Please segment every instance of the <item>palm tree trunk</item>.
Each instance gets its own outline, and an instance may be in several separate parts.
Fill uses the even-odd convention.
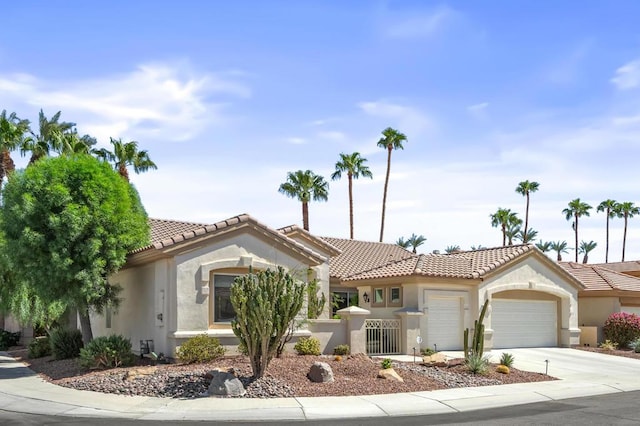
[[[529,192],[527,192],[526,195],[526,205],[525,220],[525,224],[523,238],[523,242],[528,242],[527,236],[528,226],[529,205]]]
[[[622,255],[622,262],[624,262],[625,258],[626,239],[627,231],[627,224],[628,216],[629,215],[625,214],[624,219],[624,231],[623,236]]]
[[[576,213],[575,218],[575,262],[578,263],[578,216]]]
[[[93,338],[89,313],[88,308],[81,308],[78,310],[80,322],[83,342],[86,346]]]
[[[305,201],[303,201],[302,204],[303,224],[303,228],[307,231],[309,231],[309,222],[308,203]]]
[[[348,176],[348,180],[349,200],[349,208],[350,230],[350,239],[354,239],[354,226],[353,205],[352,183],[352,176],[349,172]]]
[[[609,220],[610,210],[608,207],[606,213],[607,214],[606,227],[606,242],[605,259],[605,263],[608,263],[609,242]]]
[[[562,261],[562,258],[561,253],[559,250],[557,253],[557,260],[558,262]]]
[[[388,148],[387,168],[384,189],[383,198],[382,211],[381,224],[380,237],[379,242],[383,241],[384,226],[385,218],[386,203],[388,186],[390,171],[391,157],[392,147],[390,144]]]
[[[503,247],[506,246],[506,226],[503,222],[502,227],[502,245]]]

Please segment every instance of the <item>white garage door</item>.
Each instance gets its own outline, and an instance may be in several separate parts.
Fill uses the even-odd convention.
[[[557,303],[552,301],[515,300],[498,299],[493,299],[491,303],[492,309],[492,323],[494,348],[543,347],[557,346]]]
[[[633,306],[622,306],[621,309],[622,312],[631,313],[640,316],[640,307]]]
[[[431,296],[428,300],[427,335],[427,346],[434,349],[434,344],[437,345],[437,350],[457,350],[462,349],[463,334],[462,297],[435,297]]]

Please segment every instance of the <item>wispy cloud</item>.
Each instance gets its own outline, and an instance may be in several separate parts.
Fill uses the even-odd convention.
[[[286,139],[286,143],[287,142],[291,144],[298,145],[306,144],[307,143],[306,139],[299,137],[290,137]]]
[[[416,108],[382,100],[377,101],[360,102],[358,106],[363,112],[371,116],[385,119],[392,126],[397,126],[401,132],[413,135],[426,131],[431,130],[435,127],[434,120],[420,110]]]
[[[634,89],[640,86],[640,59],[637,59],[626,64],[618,68],[615,73],[614,77],[612,77],[610,81],[619,89],[622,90]]]
[[[477,119],[486,119],[488,114],[487,109],[488,111],[489,103],[487,102],[484,102],[472,105],[471,105],[466,108],[470,115]]]
[[[448,7],[443,6],[431,11],[409,11],[400,13],[392,11],[386,11],[387,17],[387,23],[384,32],[387,37],[401,39],[428,37],[434,34],[445,26],[447,22],[454,15],[454,11]]]

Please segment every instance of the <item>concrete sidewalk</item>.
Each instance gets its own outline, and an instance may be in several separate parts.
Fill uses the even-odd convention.
[[[365,417],[422,415],[450,413],[626,391],[640,390],[640,383],[637,379],[640,368],[640,360],[631,359],[561,348],[517,349],[507,350],[515,356],[515,368],[543,373],[548,364],[549,374],[562,380],[544,382],[454,389],[398,394],[339,397],[256,399],[224,399],[214,398],[180,399],[122,396],[64,388],[45,382],[23,364],[0,351],[0,409],[14,412],[79,417],[103,417],[154,420],[216,420],[239,421],[302,420]],[[499,359],[501,351],[494,351],[489,354],[495,359]],[[449,356],[456,357],[461,354],[449,352]],[[401,357],[410,362],[414,357]]]

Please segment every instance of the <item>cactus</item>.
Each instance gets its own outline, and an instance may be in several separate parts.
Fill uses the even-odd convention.
[[[474,329],[470,348],[469,338],[470,330],[466,328],[463,335],[464,339],[464,351],[465,359],[469,359],[469,355],[475,355],[482,356],[484,349],[484,333],[485,327],[483,323],[488,304],[488,300],[486,300],[482,308],[478,319],[474,321]]]

